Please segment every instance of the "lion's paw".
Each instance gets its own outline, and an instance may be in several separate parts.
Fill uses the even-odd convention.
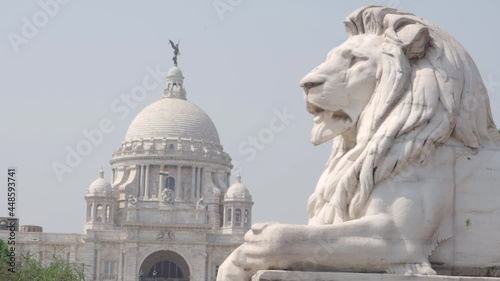
[[[244,238],[245,242],[245,250],[248,255],[252,257],[267,258],[282,254],[286,248],[287,240],[287,225],[273,222],[266,223],[258,223],[253,225],[250,231],[246,233]]]
[[[394,264],[390,265],[386,268],[387,273],[395,274],[408,275],[436,275],[436,273],[432,268],[429,262],[425,261],[427,262],[418,263],[400,264]]]
[[[256,223],[251,226],[251,230],[254,235],[256,235],[260,234],[269,226],[279,224],[278,222],[259,222],[261,223]]]

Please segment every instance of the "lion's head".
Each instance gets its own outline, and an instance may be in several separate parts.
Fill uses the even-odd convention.
[[[332,154],[314,192],[309,199],[308,210],[311,224],[327,224],[354,219],[360,217],[374,186],[388,176],[396,174],[409,163],[416,162],[423,163],[435,147],[452,139],[474,149],[482,146],[499,145],[498,136],[492,116],[486,89],[475,64],[463,47],[448,34],[433,24],[419,17],[390,8],[369,6],[357,10],[346,19],[345,24],[349,37],[344,43],[330,51],[326,60],[303,78],[300,85],[304,88],[307,109],[314,117],[314,126],[312,130],[312,143],[317,145],[334,138]]]

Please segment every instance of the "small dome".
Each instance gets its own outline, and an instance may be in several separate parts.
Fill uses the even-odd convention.
[[[183,77],[183,74],[181,70],[177,66],[173,66],[172,69],[171,67],[167,73],[167,77]]]
[[[228,189],[225,196],[225,199],[250,199],[251,201],[251,195],[248,189],[245,185],[241,183],[241,175],[238,174],[237,178],[237,182],[231,185]]]
[[[104,173],[102,167],[99,173],[99,177],[90,184],[92,185],[89,186],[87,194],[89,195],[93,195],[102,196],[112,195],[112,187],[110,183],[105,179],[104,178]]]

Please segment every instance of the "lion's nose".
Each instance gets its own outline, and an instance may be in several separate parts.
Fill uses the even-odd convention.
[[[325,82],[305,82],[300,85],[304,90],[307,94],[308,92],[311,88],[313,88],[321,85]]]

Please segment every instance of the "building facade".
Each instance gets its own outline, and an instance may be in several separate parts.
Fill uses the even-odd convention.
[[[183,72],[175,65],[168,71],[166,86],[160,99],[143,109],[130,124],[124,140],[117,150],[113,153],[111,161],[112,174],[108,182],[101,168],[96,180],[91,183],[85,196],[86,212],[83,234],[67,234],[43,233],[41,227],[31,226],[22,228],[17,237],[19,251],[34,253],[41,260],[48,261],[53,253],[72,262],[81,263],[91,280],[147,281],[151,280],[200,281],[215,280],[218,267],[231,252],[243,242],[243,235],[250,228],[252,216],[252,197],[238,174],[237,182],[230,186],[231,158],[223,149],[215,126],[207,114],[200,108],[187,100]],[[0,239],[9,234],[0,230]]]

